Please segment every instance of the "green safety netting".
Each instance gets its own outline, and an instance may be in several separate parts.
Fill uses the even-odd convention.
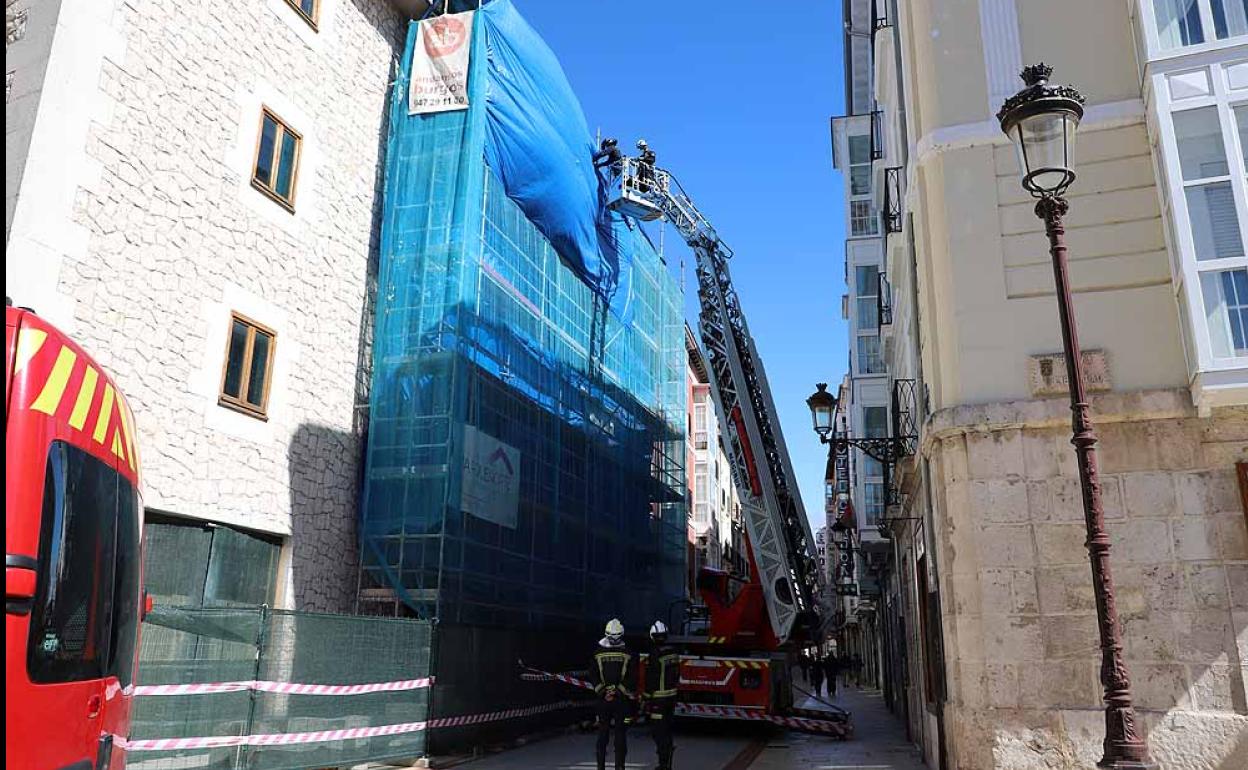
[[[259,607],[243,608],[158,607],[144,621],[139,676],[140,694],[144,686],[206,684],[254,681],[319,685],[354,685],[422,679],[429,675],[432,625],[423,621],[289,612]],[[430,687],[351,695],[300,694],[251,690],[175,695],[136,695],[131,740],[141,741],[157,739],[302,733],[418,722],[427,719]],[[348,766],[368,761],[419,757],[426,751],[426,731],[414,731],[396,735],[269,746],[193,747],[162,751],[132,751],[126,767],[144,770],[199,768],[284,770]]]
[[[496,4],[477,16],[470,84],[473,105],[466,111],[408,116],[406,99],[414,32],[410,34],[391,100],[367,456],[360,530],[363,567],[372,585],[390,590],[420,616],[445,622],[530,630],[595,629],[612,616],[644,628],[683,595],[686,542],[684,435],[686,419],[684,330],[680,287],[642,231],[623,227],[616,247],[631,255],[631,276],[612,296],[586,278],[586,265],[561,256],[506,191],[486,159],[487,141],[500,141],[485,109],[498,92],[488,90],[482,15]],[[492,472],[519,474],[516,499],[487,501],[483,511],[473,465],[499,460],[507,460]],[[536,111],[558,101],[548,95],[533,103]],[[511,61],[509,77],[523,78]]]

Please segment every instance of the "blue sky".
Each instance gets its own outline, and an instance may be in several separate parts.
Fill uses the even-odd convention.
[[[818,527],[822,522],[822,479],[827,455],[812,432],[805,401],[817,381],[839,382],[847,366],[846,328],[840,317],[844,237],[841,178],[832,170],[829,118],[844,112],[840,4],[828,0],[772,11],[758,3],[697,0],[646,7],[622,0],[514,0],[518,8],[556,52],[583,105],[590,127],[619,138],[626,150],[641,136],[655,149],[660,164],[675,174],[736,255],[730,266],[770,382],[809,517]],[[690,258],[688,262],[686,316],[694,322],[696,299]],[[669,264],[678,264],[677,237],[669,228],[666,241]]]

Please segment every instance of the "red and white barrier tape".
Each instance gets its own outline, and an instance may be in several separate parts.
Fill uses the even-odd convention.
[[[254,690],[261,692],[304,695],[348,696],[379,692],[396,692],[430,687],[435,682],[433,677],[353,685],[331,685],[294,683],[254,680],[213,683],[159,685],[142,685],[133,687],[133,694],[139,696],[170,696],[224,693]]]
[[[553,703],[480,714],[441,718],[419,722],[296,733],[263,734],[239,736],[220,736],[135,740],[118,739],[117,746],[129,752],[164,751],[245,746],[267,746],[301,744],[347,740],[395,735],[434,729],[456,727],[530,716],[586,705],[584,701],[565,700]]]
[[[532,669],[520,675],[521,679],[527,681],[560,681],[583,689],[594,690],[594,685],[589,681],[567,674],[560,674],[541,671]]]
[[[801,717],[773,715],[761,711],[736,707],[689,703],[677,703],[675,710],[676,715],[695,717],[736,719],[767,722],[794,729],[814,731],[842,735],[848,732],[847,725],[839,722]]]
[[[676,715],[707,718],[735,719],[767,722],[794,729],[832,734],[844,737],[852,733],[852,726],[845,722],[804,717],[775,715],[759,710],[737,707],[678,702],[675,708]],[[592,690],[593,686],[590,682],[563,674],[558,674],[532,669],[521,674],[521,678],[530,681],[561,681],[586,689]]]

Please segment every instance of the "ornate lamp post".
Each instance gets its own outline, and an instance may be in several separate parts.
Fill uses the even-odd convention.
[[[1063,219],[1070,206],[1063,195],[1075,178],[1071,161],[1071,148],[1083,111],[1084,97],[1072,86],[1055,86],[1048,83],[1052,68],[1042,63],[1024,68],[1021,76],[1027,86],[1005,102],[997,116],[1003,131],[1015,145],[1022,175],[1021,185],[1037,199],[1035,214],[1043,220],[1050,244],[1071,401],[1073,438],[1079,469],[1102,652],[1101,679],[1104,691],[1106,730],[1100,767],[1118,770],[1151,770],[1158,766],[1150,759],[1143,731],[1136,721],[1129,676],[1123,657],[1123,649],[1110,564],[1110,539],[1106,531],[1095,447],[1097,440],[1090,417],[1069,281]]]

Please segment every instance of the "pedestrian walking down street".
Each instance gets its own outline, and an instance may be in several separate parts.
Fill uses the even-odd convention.
[[[809,658],[804,654],[799,657],[799,665],[803,680],[805,684],[809,685],[811,678],[811,668]]]
[[[672,735],[675,705],[677,700],[680,671],[680,657],[677,649],[667,644],[667,629],[663,621],[655,621],[650,630],[651,646],[645,668],[644,700],[651,724],[658,760],[657,770],[672,770],[674,744]]]
[[[619,619],[613,619],[606,624],[604,637],[600,639],[590,667],[590,679],[599,698],[596,709],[598,724],[596,755],[598,770],[606,770],[606,758],[607,748],[614,732],[616,770],[624,770],[627,752],[627,725],[632,712],[632,700],[635,696],[629,686],[629,677],[633,675],[632,657],[623,642],[624,628]]]
[[[839,672],[840,662],[835,654],[830,654],[823,659],[823,665],[827,686],[827,690],[829,697],[835,697],[837,690],[837,679]]]
[[[820,660],[817,658],[812,662],[811,669],[812,678],[811,683],[813,687],[815,697],[820,697],[824,679],[824,669]]]

